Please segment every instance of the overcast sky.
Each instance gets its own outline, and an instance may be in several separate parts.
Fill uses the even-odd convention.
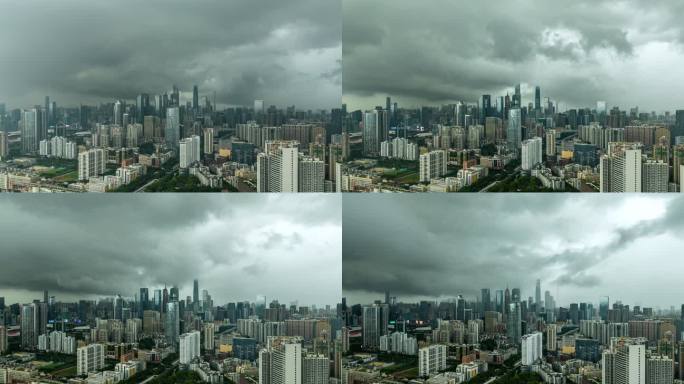
[[[112,1],[90,0],[3,0],[0,5],[0,103],[6,102],[9,107],[24,107],[42,103],[47,94],[60,105],[74,105],[124,98],[133,100],[138,93],[160,94],[177,84],[189,100],[193,84],[199,85],[200,96],[212,96],[216,92],[218,105],[252,105],[254,99],[264,99],[266,105],[295,105],[303,109],[337,107],[341,102],[341,5],[339,0],[195,0],[128,0]]]
[[[400,301],[409,302],[423,298],[453,298],[460,293],[473,300],[482,288],[499,289],[519,287],[523,298],[534,295],[535,279],[541,279],[542,291],[549,290],[559,305],[582,301],[598,303],[599,296],[609,296],[611,301],[621,300],[627,304],[668,308],[681,305],[681,258],[684,247],[684,198],[660,196],[535,194],[484,196],[476,194],[454,197],[435,194],[382,196],[344,196],[343,229],[343,293],[350,303],[368,303],[383,298],[386,289]]]
[[[42,290],[46,289],[59,300],[109,296],[117,294],[132,297],[143,287],[155,289],[178,284],[182,298],[192,294],[192,278],[198,278],[200,290],[207,289],[217,305],[239,300],[254,300],[259,293],[283,303],[297,301],[303,305],[334,305],[341,300],[341,207],[339,195],[294,196],[169,194],[156,195],[145,194],[120,196],[88,195],[30,195],[0,196],[0,296],[5,296],[8,303],[27,302],[42,297]]]
[[[684,25],[681,21],[684,3],[677,0],[646,1],[580,0],[543,1],[533,0],[508,1],[398,0],[389,3],[382,0],[343,0],[344,100],[351,109],[365,109],[384,104],[384,96],[391,95],[403,106],[439,104],[457,101],[475,102],[482,94],[503,95],[518,83],[523,83],[523,104],[533,101],[535,84],[541,86],[542,96],[562,103],[561,107],[594,106],[598,99],[625,108],[639,105],[642,111],[683,109],[684,103],[677,85],[684,83],[684,49]]]

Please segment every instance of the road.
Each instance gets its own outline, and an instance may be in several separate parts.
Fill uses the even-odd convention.
[[[141,384],[145,384],[155,379],[155,378],[160,375],[153,375],[151,376],[140,383]],[[167,368],[163,373],[167,372],[169,369],[173,369],[178,365],[179,361],[180,360],[177,360],[173,362],[171,367]]]
[[[158,375],[154,375],[152,376],[151,376],[145,380],[140,383],[140,384],[144,384],[150,381],[155,379]]]
[[[486,191],[500,182],[501,181],[497,180],[488,185],[484,188],[479,191],[481,193],[488,192]]]
[[[157,176],[152,180],[147,183],[136,190],[135,189],[134,193],[143,193],[146,188],[157,181],[161,178],[167,175],[171,174],[175,174],[179,169],[179,167],[177,163],[176,165],[174,165],[170,172],[162,170],[156,170],[154,176]]]
[[[483,384],[490,384],[494,382],[496,380],[502,376],[495,376],[493,377],[492,377]],[[520,367],[521,363],[521,361],[518,361],[513,367],[513,369],[517,369]]]
[[[134,191],[134,193],[140,193],[144,192],[145,188],[146,188],[160,179],[156,178],[154,179],[153,179],[141,187]]]
[[[508,175],[502,180],[497,180],[488,185],[484,188],[479,191],[481,193],[487,192],[488,190],[500,182],[508,180],[511,177],[517,176],[520,173],[521,167],[519,166],[514,169],[513,173],[512,173]]]

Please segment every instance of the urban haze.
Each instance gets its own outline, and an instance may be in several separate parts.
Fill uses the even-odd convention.
[[[0,259],[0,291],[8,303],[27,302],[41,297],[44,289],[61,300],[120,296],[134,298],[139,287],[177,287],[182,291],[189,292],[196,277],[212,294],[216,303],[224,303],[230,300],[253,300],[258,294],[283,301],[322,305],[338,302],[341,292],[341,206],[339,197],[311,196],[306,199],[278,197],[199,195],[170,195],[151,197],[153,195],[121,196],[106,199],[95,196],[53,196],[49,198],[11,197],[0,198],[0,241],[3,250]]]
[[[0,16],[0,45],[4,48],[0,58],[0,76],[3,80],[0,100],[10,107],[25,108],[38,104],[48,94],[62,106],[90,105],[115,99],[134,99],[140,93],[160,93],[170,89],[174,84],[184,91],[183,99],[192,100],[192,85],[198,85],[203,94],[221,105],[252,105],[253,99],[262,99],[277,106],[296,105],[309,109],[328,108],[339,105],[341,90],[341,5],[335,1],[298,0],[285,2],[268,0],[248,1],[147,1],[143,3],[128,0],[120,2],[73,0],[55,2],[43,0],[27,1],[11,0],[2,2]]]
[[[529,293],[533,291],[534,280],[539,278],[560,305],[566,305],[572,300],[597,300],[600,295],[637,304],[644,303],[665,308],[678,303],[678,293],[671,289],[678,279],[676,268],[681,241],[682,226],[680,218],[684,209],[684,199],[662,197],[619,196],[583,198],[575,196],[530,194],[498,196],[469,195],[455,199],[432,195],[421,197],[363,198],[345,195],[343,218],[343,292],[351,303],[369,303],[382,298],[387,290],[400,301],[453,298],[460,294],[475,300],[482,287],[518,287]]]
[[[344,0],[343,4],[344,100],[351,109],[383,105],[384,96],[390,95],[403,106],[413,107],[477,100],[483,94],[513,94],[513,84],[522,83],[523,101],[533,101],[535,86],[539,86],[564,109],[592,106],[598,100],[605,100],[611,105],[627,108],[637,105],[648,111],[654,110],[659,112],[681,108],[681,99],[673,85],[684,81],[684,72],[676,70],[684,58],[684,29],[678,19],[683,4],[675,1],[569,1],[553,2],[521,1],[513,3],[489,2],[457,2],[446,0],[422,2],[399,0],[389,6],[383,1]]]

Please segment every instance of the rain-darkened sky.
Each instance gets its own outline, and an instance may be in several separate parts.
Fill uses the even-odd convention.
[[[365,109],[384,104],[384,97],[390,95],[402,106],[433,105],[458,101],[476,102],[482,94],[501,96],[513,91],[514,84],[522,83],[524,105],[534,100],[534,86],[541,86],[542,96],[561,103],[561,109],[596,105],[597,99],[626,108],[638,105],[643,112],[683,109],[684,103],[678,85],[684,84],[684,25],[681,21],[684,3],[676,0],[645,1],[573,0],[549,1],[530,0],[510,1],[397,0],[390,2],[379,0],[343,0],[344,100],[351,109]]]
[[[18,108],[42,104],[47,94],[60,105],[75,105],[111,101],[119,98],[133,100],[138,93],[160,94],[170,90],[175,83],[184,93],[182,99],[191,99],[192,85],[198,84],[201,96],[216,97],[218,105],[252,105],[254,99],[263,99],[266,105],[295,105],[301,109],[338,107],[341,97],[341,4],[339,0],[198,0],[192,1],[176,0],[116,1],[94,0],[2,0],[0,6],[0,102]]]
[[[217,305],[239,300],[254,300],[257,295],[266,295],[268,302],[276,298],[282,303],[298,302],[303,305],[334,305],[341,300],[341,198],[333,195],[292,196],[177,194],[122,196],[86,195],[0,195],[0,295],[5,297],[7,303],[26,302],[41,298],[45,288],[59,300],[106,297],[118,294],[132,298],[142,286],[154,289],[177,285],[182,298],[192,294],[192,280],[198,277],[200,290],[207,289]]]
[[[684,247],[684,198],[660,196],[535,194],[486,196],[475,194],[458,196],[425,195],[364,196],[343,196],[343,293],[350,303],[367,303],[383,298],[386,289],[400,301],[409,302],[420,299],[453,298],[460,294],[474,300],[481,288],[500,289],[519,287],[523,298],[534,296],[535,279],[541,279],[542,291],[549,290],[559,305],[581,301],[598,302],[600,296],[609,296],[612,302],[621,299],[624,303],[664,308],[681,305],[681,258]]]

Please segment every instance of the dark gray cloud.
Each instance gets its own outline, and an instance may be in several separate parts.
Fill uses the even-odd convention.
[[[651,1],[566,0],[551,2],[528,0],[509,2],[465,2],[446,0],[413,1],[400,0],[390,3],[380,0],[343,0],[343,7],[343,81],[344,101],[352,108],[367,108],[381,104],[387,94],[405,106],[435,104],[458,101],[475,102],[482,94],[505,95],[516,83],[522,83],[524,103],[533,101],[534,85],[540,85],[543,96],[562,103],[561,107],[594,106],[597,99],[623,107],[640,106],[644,111],[683,108],[680,98],[670,85],[684,81],[684,72],[676,70],[684,60],[684,28],[677,16],[684,10],[684,4],[675,0]]]
[[[224,1],[214,0],[184,1],[179,0],[117,1],[68,0],[56,2],[48,0],[7,0],[0,4],[0,94],[0,100],[19,107],[40,104],[46,94],[63,105],[112,100],[118,98],[132,99],[139,93],[163,93],[176,83],[184,92],[191,92],[193,84],[198,84],[201,96],[212,96],[216,91],[218,103],[250,105],[254,99],[264,99],[267,105],[295,105],[305,108],[328,108],[339,104],[341,96],[341,77],[338,73],[341,57],[341,6],[339,0],[238,0]]]
[[[0,196],[0,266],[0,296],[6,296],[8,301],[36,299],[45,288],[62,299],[120,294],[132,297],[140,287],[160,288],[166,285],[179,285],[183,297],[191,292],[193,278],[199,278],[201,289],[207,289],[218,302],[252,299],[259,293],[286,302],[296,301],[309,304],[335,304],[341,295],[341,209],[339,196],[258,196],[182,195],[171,194],[160,196],[49,196]]]
[[[671,270],[672,264],[678,262],[677,254],[682,245],[684,199],[665,197],[527,195],[481,196],[476,194],[456,199],[434,195],[412,196],[345,196],[343,218],[343,291],[354,302],[381,297],[386,289],[401,299],[452,297],[462,293],[473,298],[483,288],[499,289],[520,287],[525,297],[532,295],[535,279],[541,279],[544,287],[565,304],[571,300],[597,300],[602,294],[632,302],[644,300],[652,305],[679,304],[679,299],[670,296],[668,286],[678,279],[678,272]],[[662,297],[650,297],[646,292],[664,292]]]

